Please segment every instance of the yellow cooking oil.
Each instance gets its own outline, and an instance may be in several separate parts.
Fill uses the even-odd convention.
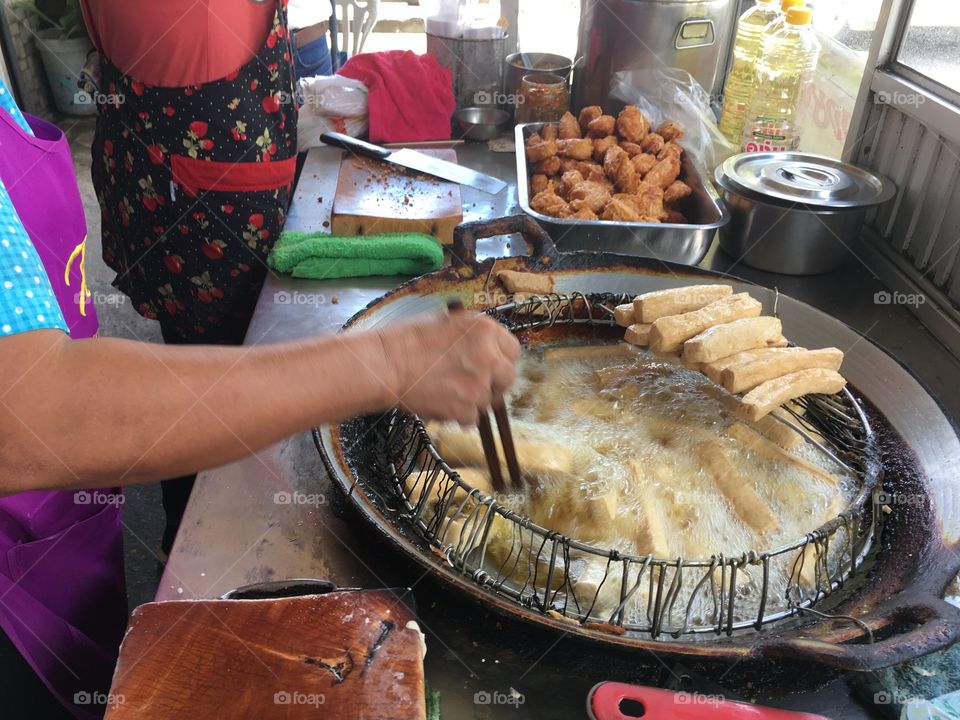
[[[801,131],[798,121],[798,111],[802,95],[813,79],[821,47],[811,23],[812,11],[809,7],[793,7],[788,10],[782,26],[763,35],[754,92],[743,131],[742,148],[744,152],[795,150],[799,146]]]
[[[722,110],[719,125],[721,133],[731,142],[739,146],[741,139],[745,114],[749,107],[753,89],[756,67],[760,52],[763,33],[766,26],[777,19],[779,12],[776,0],[757,0],[756,4],[750,8],[738,19],[733,51],[733,62],[725,84]],[[796,2],[799,0],[784,0],[788,2]]]

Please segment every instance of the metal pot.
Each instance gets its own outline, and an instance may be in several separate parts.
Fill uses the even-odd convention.
[[[776,300],[779,315],[798,345],[847,347],[846,374],[859,400],[866,405],[884,455],[885,489],[924,500],[894,505],[885,520],[879,548],[863,574],[829,597],[827,618],[804,616],[771,624],[761,632],[721,634],[696,640],[613,635],[593,627],[565,622],[512,602],[460,574],[409,529],[392,499],[382,492],[381,451],[373,434],[361,432],[361,420],[318,428],[314,433],[328,471],[372,529],[392,546],[448,586],[498,612],[564,636],[573,635],[608,650],[651,651],[659,658],[711,661],[736,664],[746,660],[809,662],[862,672],[905,661],[946,646],[960,637],[960,610],[939,598],[960,568],[960,508],[955,501],[955,467],[960,461],[960,445],[954,428],[924,389],[899,363],[839,321],[811,307],[770,290],[699,269],[656,260],[603,253],[559,253],[545,232],[530,217],[518,216],[488,223],[463,224],[456,231],[452,266],[408,282],[365,308],[347,323],[348,328],[371,329],[420,312],[441,312],[453,295],[475,310],[488,296],[486,284],[495,268],[552,273],[559,293],[590,292],[637,293],[722,277],[739,291],[749,291],[770,309]],[[476,238],[518,233],[533,246],[530,257],[476,259]],[[845,616],[855,618],[855,623],[836,620]]]
[[[720,245],[723,250],[745,264],[766,271],[791,275],[808,275],[829,272],[841,266],[850,255],[850,246],[856,241],[869,208],[887,201],[894,195],[895,188],[889,180],[847,163],[823,156],[793,152],[747,153],[731,157],[716,169],[715,176],[730,214],[730,223],[720,229]]]

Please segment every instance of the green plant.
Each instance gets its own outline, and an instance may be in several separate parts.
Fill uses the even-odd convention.
[[[13,5],[15,9],[24,11],[39,17],[52,27],[58,30],[60,39],[74,39],[88,37],[80,6],[79,0],[63,0],[62,10],[57,17],[52,17],[39,8],[36,0],[16,0]]]

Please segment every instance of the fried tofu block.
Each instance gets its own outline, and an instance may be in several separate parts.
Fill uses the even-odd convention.
[[[530,208],[534,211],[553,217],[565,217],[572,213],[572,211],[566,201],[555,193],[552,186],[548,185],[548,189],[533,196],[530,201]]]
[[[639,531],[637,541],[638,550],[642,553],[647,553],[659,558],[668,558],[670,553],[669,535],[665,520],[667,515],[647,480],[647,470],[645,466],[637,461],[631,460],[628,465],[637,487],[642,488],[638,494],[638,499],[644,518],[644,522]]]
[[[548,177],[552,177],[558,174],[561,168],[561,160],[556,154],[541,161],[537,162],[532,165],[531,169],[534,174],[542,174]]]
[[[656,132],[667,141],[675,141],[680,139],[685,135],[682,126],[677,122],[668,120],[662,123],[656,128]]]
[[[649,292],[637,296],[633,302],[634,311],[637,322],[650,323],[662,317],[684,313],[699,309],[711,303],[733,294],[732,286],[721,284],[714,285],[693,285]]]
[[[836,348],[825,348],[777,355],[735,365],[722,371],[721,380],[724,387],[731,393],[747,392],[763,382],[797,371],[814,368],[821,368],[838,371],[843,361],[844,353]]]
[[[650,338],[651,347],[654,351],[663,353],[678,352],[684,342],[710,327],[742,318],[759,316],[762,309],[762,304],[745,293],[739,293],[712,303],[691,312],[659,318],[653,322]]]
[[[775,419],[774,415],[783,415],[784,411],[782,409],[778,409],[760,420],[753,425],[762,435],[776,444],[786,450],[793,450],[803,444],[804,438],[797,432],[791,428]]]
[[[794,372],[762,383],[751,390],[744,396],[738,409],[738,416],[755,422],[786,402],[808,394],[833,394],[842,390],[846,384],[845,380],[837,371],[820,368],[815,368]]]
[[[727,434],[748,448],[751,452],[771,460],[790,464],[800,469],[806,473],[832,486],[836,486],[840,483],[838,477],[819,467],[789,452],[766,438],[754,430],[739,422],[735,422],[728,430]]]
[[[572,210],[577,211],[586,208],[595,213],[600,213],[610,200],[611,195],[604,185],[596,182],[585,180],[571,187],[568,196]]]
[[[679,176],[681,167],[679,158],[671,154],[658,161],[654,166],[644,177],[644,181],[657,185],[664,189],[668,188]]]
[[[627,153],[630,158],[632,158],[637,155],[642,154],[643,151],[640,145],[633,143],[624,141],[619,143],[620,147]]]
[[[683,346],[683,357],[686,363],[709,363],[742,351],[766,347],[777,342],[782,335],[782,326],[780,320],[774,317],[763,316],[744,318],[713,326],[686,341]]]
[[[594,144],[590,139],[571,138],[556,141],[558,155],[578,160],[588,160],[593,156]]]
[[[796,347],[778,347],[774,348],[763,348],[743,351],[704,365],[703,372],[712,381],[717,384],[722,384],[722,371],[736,365],[751,362],[755,360],[763,359],[805,350],[804,348]]]
[[[631,157],[631,161],[638,173],[641,177],[645,176],[657,163],[657,159],[652,155],[645,153],[640,153]]]
[[[663,198],[665,203],[674,204],[681,201],[692,194],[692,188],[684,182],[677,180],[672,183],[664,192]]]
[[[545,174],[535,173],[530,177],[530,192],[535,195],[540,193],[546,190],[548,186],[548,178]]]
[[[615,322],[620,326],[624,328],[635,323],[633,304],[631,303],[616,306],[614,310],[614,314]]]
[[[542,135],[543,139],[549,141],[558,139],[558,129],[556,124],[552,123],[547,123],[541,128],[540,133]]]
[[[645,137],[649,131],[649,122],[638,108],[632,105],[627,105],[622,109],[617,118],[616,123],[616,129],[621,138],[630,143],[640,143]]]
[[[469,467],[455,468],[455,472],[459,475],[462,481],[473,488],[488,496],[492,496],[497,493],[492,484],[488,470],[484,469]]]
[[[451,465],[482,468],[486,466],[486,461],[478,431],[431,424],[427,430],[439,454]],[[573,462],[573,456],[569,448],[553,443],[537,442],[514,438],[514,442],[521,471],[524,475],[555,472],[569,472]],[[505,469],[499,437],[496,438],[498,454]]]
[[[637,353],[631,346],[623,343],[601,345],[575,345],[546,348],[543,353],[543,361],[548,362],[564,362],[602,358],[621,358],[632,357]]]
[[[614,117],[609,115],[602,115],[589,122],[587,127],[590,134],[596,137],[604,137],[614,134],[616,122]]]
[[[654,133],[650,133],[642,140],[641,147],[643,152],[653,155],[657,155],[663,147],[665,143],[664,138],[658,134]]]
[[[542,140],[538,143],[528,143],[526,147],[526,154],[528,162],[532,163],[536,163],[557,154],[557,146],[555,141],[551,140]]]
[[[774,532],[779,526],[779,522],[769,506],[758,494],[748,479],[739,474],[727,457],[723,448],[719,442],[711,440],[697,444],[695,450],[702,467],[713,479],[720,491],[730,503],[736,513],[748,526],[760,534]]]
[[[670,156],[672,156],[680,160],[684,152],[681,146],[674,142],[666,142],[660,151],[656,155],[656,160],[660,161]]]
[[[665,223],[674,224],[688,224],[689,222],[687,217],[682,213],[670,208],[666,208],[666,217],[664,220]]]
[[[576,117],[575,118],[568,110],[560,119],[558,123],[558,135],[559,139],[577,139],[582,137],[581,129]]]
[[[604,115],[601,107],[595,105],[582,108],[579,114],[578,121],[581,130],[584,134],[588,132],[590,122]]]
[[[593,159],[598,163],[602,162],[609,148],[618,145],[617,137],[610,135],[605,137],[596,138],[592,140],[593,146]]]
[[[650,332],[653,325],[644,323],[636,323],[626,327],[624,339],[626,343],[639,346],[645,346],[649,344]]]
[[[821,565],[819,569],[820,574],[825,576],[826,572],[825,564],[826,558],[822,553],[818,553],[815,543],[809,543],[797,556],[798,562],[791,566],[792,578],[795,581],[799,580],[800,585],[809,590],[816,589],[818,568],[817,563]],[[816,527],[819,527],[840,515],[843,511],[846,504],[842,495],[838,492],[831,500],[826,510],[816,522]],[[799,578],[795,573],[799,571]]]
[[[510,293],[523,292],[541,295],[555,292],[556,276],[551,273],[537,273],[507,270],[500,270],[495,273],[496,277]]]

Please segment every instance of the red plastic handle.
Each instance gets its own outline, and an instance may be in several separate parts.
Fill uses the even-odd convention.
[[[588,714],[591,720],[628,720],[639,717],[651,720],[698,720],[705,718],[740,720],[828,720],[823,716],[759,706],[747,703],[722,699],[718,696],[687,692],[678,692],[614,682],[605,682],[597,685],[590,691],[587,701]]]

